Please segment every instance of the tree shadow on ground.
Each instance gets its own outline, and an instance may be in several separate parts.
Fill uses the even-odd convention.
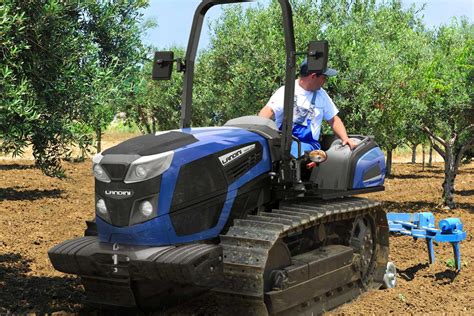
[[[16,253],[0,254],[0,314],[25,314],[34,311],[35,313],[42,314],[50,313],[55,311],[76,312],[80,311],[84,297],[84,293],[81,286],[78,278],[70,277],[57,277],[35,276],[29,275],[31,260],[27,259]]]
[[[0,188],[0,201],[6,200],[15,201],[22,200],[26,200],[31,201],[46,198],[60,198],[64,191],[59,189],[43,190],[33,189],[35,190],[17,190],[11,187],[9,188]]]
[[[460,165],[459,168],[460,168],[458,171],[458,175],[463,174],[470,174],[474,172],[474,168],[469,167],[465,167],[462,165]],[[444,168],[437,168],[429,170],[430,173],[436,174],[440,174],[444,176],[444,172],[445,174]]]
[[[474,195],[474,190],[455,190],[455,194],[457,194],[461,196],[470,196]]]
[[[438,204],[433,202],[419,201],[412,201],[402,202],[384,201],[384,206],[387,211],[396,212],[410,212],[408,211],[416,212],[420,212],[422,209],[423,211],[430,210],[434,210],[440,207],[439,206]]]
[[[463,174],[464,173],[468,174],[469,173],[474,173],[474,167],[468,166],[466,166],[462,164],[461,163],[459,173]]]
[[[414,179],[433,178],[444,178],[441,176],[434,176],[431,174],[421,174],[421,171],[420,174],[393,174],[389,176],[389,179],[400,179],[405,180]]]
[[[450,212],[450,210],[445,209],[439,204],[434,202],[420,201],[397,202],[389,201],[384,201],[384,207],[387,212],[417,212],[426,211],[435,213],[439,214],[446,213]],[[463,209],[468,211],[474,214],[474,204],[470,203],[461,203],[455,202],[456,206],[456,209]]]
[[[412,281],[415,277],[418,271],[426,268],[430,266],[429,265],[428,263],[425,263],[423,264],[420,263],[416,265],[408,268],[404,270],[397,270],[399,277],[407,281]]]
[[[36,169],[36,166],[33,164],[29,165],[15,164],[3,164],[5,165],[0,165],[0,170],[4,171],[11,170],[23,170]]]

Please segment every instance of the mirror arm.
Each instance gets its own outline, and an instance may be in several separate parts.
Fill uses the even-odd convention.
[[[177,67],[177,72],[185,72],[186,70],[186,65],[182,58],[178,58],[176,59]]]

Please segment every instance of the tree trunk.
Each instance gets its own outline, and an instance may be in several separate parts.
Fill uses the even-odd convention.
[[[139,120],[144,128],[144,129],[146,132],[146,134],[150,134],[152,133],[150,124],[149,124],[146,113],[145,113],[141,107],[138,107],[138,114]]]
[[[414,144],[412,146],[412,154],[411,163],[414,164],[416,163],[416,152],[417,146],[418,145]]]
[[[461,144],[457,144],[459,134],[452,132],[452,138],[446,140],[435,135],[426,125],[423,129],[429,135],[432,147],[439,153],[444,160],[444,171],[445,177],[442,185],[443,191],[442,196],[444,205],[451,209],[455,207],[454,198],[454,183],[462,157],[467,149],[468,150],[474,146],[474,137],[470,139],[467,143]],[[440,148],[440,145],[445,148]]]
[[[432,167],[432,161],[433,147],[431,143],[430,142],[429,153],[428,166],[431,167]]]
[[[97,153],[100,153],[101,151],[101,146],[102,130],[100,126],[98,128],[97,126],[95,131],[96,137],[96,149]]]
[[[456,158],[453,152],[452,144],[447,144],[446,148],[445,165],[444,171],[445,175],[444,181],[442,185],[443,189],[443,194],[442,194],[444,205],[452,209],[455,207],[454,198],[454,182],[456,177],[457,169],[456,162]]]
[[[422,171],[424,171],[425,167],[425,145],[423,142],[422,147]]]
[[[386,167],[386,177],[389,177],[391,175],[392,163],[392,155],[393,149],[389,149],[387,150]]]

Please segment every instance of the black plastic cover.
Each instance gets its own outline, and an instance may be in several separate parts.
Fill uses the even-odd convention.
[[[228,186],[248,171],[262,160],[263,148],[259,142],[247,143],[218,152],[193,161],[181,167],[178,177],[174,192],[170,210],[170,218],[175,231],[178,236],[188,235],[209,229],[215,226],[219,219],[227,196]],[[244,154],[239,158],[229,163],[224,167],[218,158],[221,156],[244,147],[250,146],[255,145],[254,149]],[[258,197],[259,192],[254,192]]]
[[[233,203],[230,215],[224,230],[227,230],[233,223],[234,219],[238,219],[246,217],[252,211],[260,206],[270,202],[271,198],[270,188],[271,188],[270,178],[268,174],[264,174],[245,184],[238,189],[237,195]]]
[[[178,177],[174,192],[170,210],[170,217],[175,231],[178,236],[188,235],[211,228],[217,224],[227,193],[228,185],[222,167],[214,155],[209,155],[189,163],[181,167]]]
[[[219,219],[224,205],[227,194],[221,194],[210,199],[177,211],[170,213],[170,216],[173,227],[177,236],[183,236],[201,232],[209,229],[217,225]]]
[[[196,142],[198,141],[193,135],[181,132],[171,131],[166,133],[157,135],[153,134],[142,135],[128,140],[106,150],[101,154],[105,155],[114,154],[119,154],[132,155],[137,154],[141,156],[153,155],[177,149]]]
[[[191,162],[181,167],[180,170],[175,188],[171,205],[171,211],[191,205],[195,204],[199,200],[205,200],[211,198],[220,193],[227,193],[227,183],[221,166],[213,155],[209,155]]]
[[[146,198],[153,202],[154,208],[158,203],[158,199],[161,183],[162,176],[160,176],[141,182],[126,184],[121,181],[114,181],[107,183],[95,180],[96,198],[96,203],[99,198],[104,199],[110,219],[110,221],[106,218],[102,218],[114,226],[122,227],[131,225],[130,219],[137,220],[138,206],[140,201]],[[130,192],[130,196],[115,196],[106,193],[110,192],[114,192],[117,191]],[[154,210],[154,214],[149,219],[156,217],[157,210]]]

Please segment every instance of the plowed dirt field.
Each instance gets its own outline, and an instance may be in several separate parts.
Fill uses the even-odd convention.
[[[94,213],[93,196],[94,189],[90,161],[65,165],[67,178],[63,180],[48,178],[33,166],[33,160],[14,160],[2,159],[0,163],[0,313],[32,313],[41,314],[57,312],[87,314],[93,311],[83,306],[84,292],[77,277],[65,275],[54,270],[47,257],[47,249],[67,239],[82,236],[85,225],[84,221],[92,218]],[[351,303],[342,306],[330,313],[340,314],[437,313],[474,314],[474,242],[472,238],[474,231],[474,163],[462,166],[460,173],[456,180],[456,196],[457,208],[451,211],[441,208],[441,184],[443,180],[442,163],[438,163],[422,172],[420,164],[394,164],[393,176],[386,181],[386,191],[370,195],[371,198],[383,201],[386,210],[408,212],[431,211],[435,213],[437,220],[447,217],[460,217],[468,236],[461,246],[463,267],[461,274],[456,274],[445,261],[453,256],[451,246],[445,243],[435,246],[437,262],[431,266],[427,264],[427,252],[423,239],[416,242],[406,237],[390,237],[390,260],[396,263],[398,270],[398,285],[395,289],[370,291]],[[206,315],[206,306],[199,303],[199,299],[172,310],[172,314]]]

